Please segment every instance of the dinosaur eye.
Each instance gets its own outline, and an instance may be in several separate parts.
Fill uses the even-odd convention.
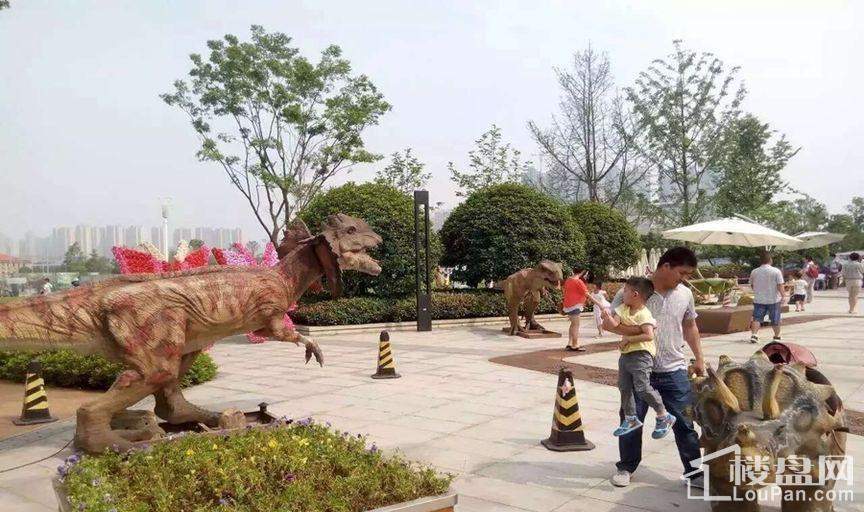
[[[347,233],[350,234],[354,234],[356,231],[356,227],[354,226],[349,226],[347,229]]]

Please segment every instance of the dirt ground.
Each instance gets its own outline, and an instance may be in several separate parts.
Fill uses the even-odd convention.
[[[24,392],[24,384],[7,381],[0,381],[0,439],[5,439],[12,436],[41,428],[47,424],[39,424],[27,426],[18,426],[13,424],[12,420],[21,416]],[[79,406],[102,393],[98,391],[88,391],[73,389],[46,387],[50,412],[52,416],[62,419],[72,417]]]

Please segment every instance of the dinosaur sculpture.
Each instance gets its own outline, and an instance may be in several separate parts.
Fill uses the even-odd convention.
[[[775,364],[761,349],[743,364],[734,363],[728,356],[720,356],[719,367],[715,372],[711,367],[706,377],[697,378],[692,382],[696,396],[694,419],[702,428],[700,442],[707,459],[713,453],[726,450],[725,454],[707,461],[709,491],[712,496],[738,496],[744,501],[712,501],[713,512],[741,511],[756,512],[760,510],[758,500],[748,499],[747,490],[758,489],[766,483],[777,482],[782,490],[782,512],[830,512],[834,504],[826,499],[825,491],[833,488],[836,480],[828,478],[822,486],[803,486],[785,470],[777,472],[781,458],[788,469],[790,460],[798,461],[815,483],[819,480],[819,456],[841,456],[845,454],[846,434],[845,418],[841,401],[830,383],[820,372],[801,363]],[[734,447],[740,446],[738,458],[761,463],[758,472],[766,474],[761,482],[752,479],[735,482],[733,470]]]
[[[211,426],[219,425],[221,415],[191,405],[181,394],[178,382],[200,351],[225,336],[253,331],[274,339],[305,345],[307,363],[312,355],[323,365],[323,357],[316,343],[293,330],[286,329],[283,317],[288,308],[314,283],[324,275],[334,297],[341,294],[341,271],[352,270],[378,276],[382,268],[366,253],[381,243],[381,238],[362,220],[340,214],[327,218],[320,234],[313,237],[301,222],[293,224],[280,248],[283,257],[275,268],[218,266],[157,274],[126,275],[53,294],[0,305],[0,349],[39,350],[50,348],[69,348],[81,353],[97,353],[124,364],[127,368],[104,395],[78,409],[75,445],[88,452],[100,452],[112,446],[127,450],[133,441],[147,438],[146,433],[131,431],[111,431],[111,418],[151,394],[155,395],[157,415],[170,423],[201,422]]]
[[[536,330],[541,331],[546,330],[534,320],[534,314],[540,299],[541,290],[558,287],[563,278],[562,264],[548,260],[542,260],[537,266],[520,270],[512,274],[495,287],[502,289],[505,297],[510,324],[509,334],[514,335],[520,332]],[[525,327],[519,325],[519,307],[524,302]]]

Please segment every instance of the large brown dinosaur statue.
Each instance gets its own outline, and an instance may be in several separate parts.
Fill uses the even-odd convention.
[[[558,287],[563,279],[562,264],[548,260],[542,260],[537,266],[520,270],[512,274],[502,281],[496,284],[496,288],[502,289],[506,300],[510,325],[509,335],[514,335],[519,332],[535,330],[544,331],[543,327],[534,320],[534,314],[540,300],[540,294],[542,290]],[[525,327],[519,325],[519,307],[524,302]]]
[[[775,481],[780,459],[788,467],[790,461],[800,461],[799,468],[808,466],[814,483],[819,481],[819,456],[841,456],[845,454],[846,428],[842,404],[833,387],[821,373],[800,363],[775,365],[761,349],[743,364],[734,363],[728,356],[720,356],[718,370],[708,369],[708,376],[694,379],[693,384],[696,395],[694,418],[702,428],[700,442],[707,459],[713,453],[738,445],[740,454],[736,457],[755,462],[760,456],[757,474],[765,472],[765,479],[760,483],[746,480],[736,483],[733,472],[734,449],[707,461],[709,491],[712,496],[737,496],[744,501],[712,501],[712,510],[716,512],[756,512],[760,510],[758,500],[748,499],[748,492]],[[833,503],[827,499],[826,491],[834,488],[835,480],[829,478],[823,485],[803,486],[782,476],[780,482],[783,512],[828,512],[833,510]],[[781,475],[790,475],[784,469]]]
[[[381,238],[362,220],[339,214],[327,218],[320,234],[312,237],[301,221],[288,230],[281,249],[284,255],[276,267],[207,267],[186,271],[157,274],[127,275],[57,293],[0,305],[0,349],[35,350],[64,347],[83,353],[95,353],[123,363],[127,368],[104,395],[80,408],[77,413],[76,445],[85,451],[100,452],[109,447],[125,448],[149,433],[112,431],[110,425],[111,417],[151,394],[155,395],[157,415],[170,423],[199,422],[215,427],[219,422],[220,414],[201,409],[187,402],[181,393],[178,382],[200,351],[220,339],[236,334],[253,331],[277,340],[305,344],[307,363],[312,355],[323,365],[321,352],[315,342],[283,326],[284,312],[314,283],[324,274],[334,297],[341,293],[340,271],[352,270],[378,276],[382,268],[366,253],[381,243]]]

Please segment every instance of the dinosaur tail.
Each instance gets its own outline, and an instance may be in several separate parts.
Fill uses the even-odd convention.
[[[97,311],[92,306],[91,294],[86,290],[74,289],[66,292],[11,301],[0,305],[0,350],[33,351],[57,348],[79,348],[90,353],[89,345],[99,337],[98,321],[90,312]]]

